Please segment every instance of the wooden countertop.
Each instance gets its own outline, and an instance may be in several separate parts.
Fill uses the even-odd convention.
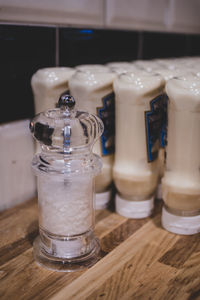
[[[99,260],[92,268],[80,272],[68,273],[53,272],[38,266],[33,259],[32,250],[32,243],[38,232],[37,202],[33,200],[0,214],[0,299],[13,300],[18,299],[76,299],[121,299],[168,299],[200,299],[200,234],[189,236],[181,236],[170,233],[162,229],[160,223],[160,214],[161,206],[158,201],[156,211],[153,217],[140,220],[131,220],[118,215],[112,211],[106,210],[96,212],[96,234],[99,238],[101,243],[101,251]]]

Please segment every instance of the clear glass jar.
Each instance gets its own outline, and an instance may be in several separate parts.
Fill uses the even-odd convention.
[[[100,157],[92,153],[92,148],[94,144],[103,132],[103,124],[101,120],[94,115],[84,112],[74,111],[75,102],[72,96],[63,94],[60,99],[59,104],[60,108],[49,110],[36,116],[30,123],[30,128],[33,135],[40,143],[42,151],[34,157],[32,165],[37,176],[38,190],[39,220],[39,230],[40,234],[34,243],[34,257],[39,264],[51,269],[63,271],[71,271],[78,270],[84,267],[88,267],[96,262],[99,249],[99,244],[93,233],[94,227],[94,178],[100,172],[102,164]]]

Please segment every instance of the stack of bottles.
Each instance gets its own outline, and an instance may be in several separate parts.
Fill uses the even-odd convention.
[[[200,57],[185,57],[169,59],[141,60],[130,62],[112,62],[105,65],[83,65],[72,68],[59,68],[41,69],[34,74],[31,82],[34,95],[36,114],[46,109],[55,107],[55,102],[59,95],[67,91],[77,100],[77,109],[97,114],[103,121],[105,129],[100,141],[94,146],[94,152],[102,157],[103,167],[101,174],[95,178],[96,204],[96,209],[103,209],[109,206],[112,194],[112,188],[113,182],[116,190],[115,199],[115,206],[116,212],[125,217],[137,219],[151,216],[154,210],[154,198],[163,199],[162,222],[163,227],[169,231],[180,234],[194,234],[200,231]]]

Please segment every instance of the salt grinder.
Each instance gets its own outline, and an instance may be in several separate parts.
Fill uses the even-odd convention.
[[[94,178],[100,171],[102,167],[102,163],[100,157],[92,153],[92,149],[94,144],[103,132],[103,122],[96,116],[88,113],[74,110],[75,102],[73,97],[63,93],[58,102],[58,108],[48,110],[37,115],[30,123],[30,129],[34,138],[41,143],[41,153],[36,154],[32,162],[32,166],[37,177],[39,220],[39,235],[34,242],[34,259],[41,265],[47,268],[59,271],[75,271],[92,265],[98,260],[98,253],[100,248],[98,240],[94,235]]]

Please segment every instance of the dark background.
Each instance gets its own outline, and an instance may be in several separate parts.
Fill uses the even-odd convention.
[[[32,76],[39,68],[57,66],[55,65],[73,67],[80,64],[102,64],[113,61],[131,61],[139,59],[145,59],[188,56],[196,56],[200,55],[200,35],[188,34],[158,33],[160,32],[135,31],[107,30],[80,28],[66,28],[27,26],[0,25],[0,38],[1,64],[0,63],[1,97],[0,124],[16,120],[34,117],[34,109],[33,98],[30,84],[30,80]]]

